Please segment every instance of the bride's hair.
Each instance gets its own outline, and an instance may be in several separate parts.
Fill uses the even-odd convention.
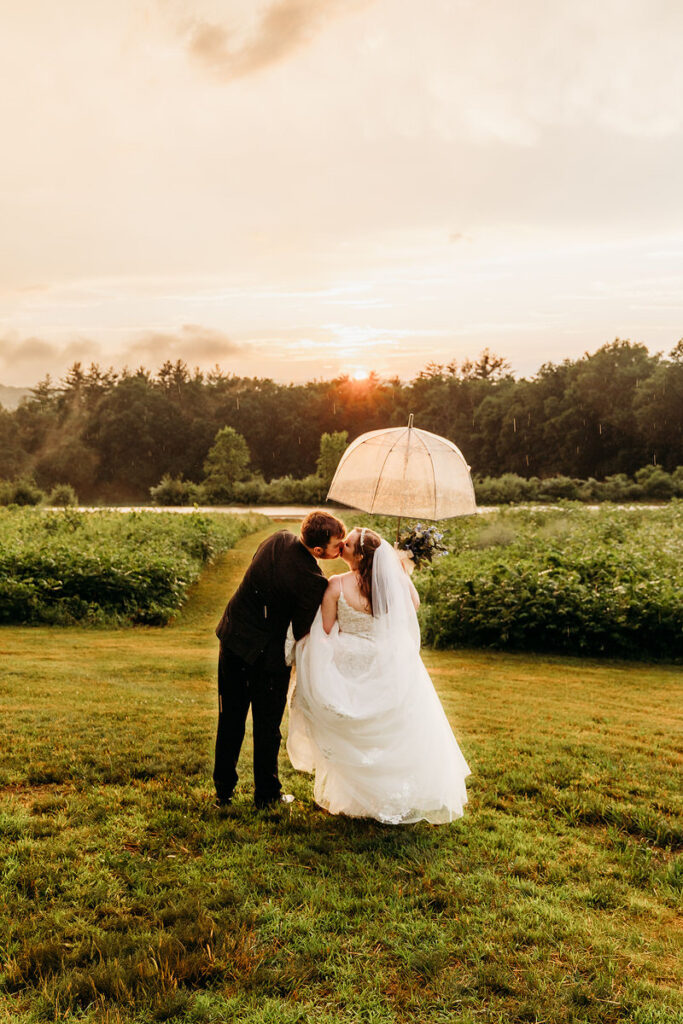
[[[355,544],[355,553],[359,560],[356,570],[359,575],[361,595],[365,598],[371,611],[373,611],[372,596],[372,569],[375,551],[380,546],[382,539],[377,533],[368,528],[356,528],[358,532]]]

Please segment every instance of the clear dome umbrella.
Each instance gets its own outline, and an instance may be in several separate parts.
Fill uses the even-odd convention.
[[[459,449],[446,438],[414,427],[412,413],[407,426],[372,431],[362,434],[351,443],[339,462],[326,499],[368,512],[405,518],[438,520],[476,513],[476,501],[468,464]]]

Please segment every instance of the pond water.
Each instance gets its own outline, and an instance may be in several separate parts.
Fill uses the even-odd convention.
[[[180,514],[187,514],[195,512],[216,514],[239,514],[254,513],[261,514],[275,520],[292,520],[303,519],[315,506],[288,505],[248,506],[145,506],[79,506],[77,511],[113,511],[126,512],[139,511],[168,512]],[[564,507],[550,504],[534,505],[520,505],[511,506],[479,506],[476,514],[489,514],[501,507],[509,507],[517,509],[544,510]],[[355,509],[327,506],[326,510],[343,519],[348,519],[356,513],[361,514]],[[656,505],[635,504],[612,506],[624,511],[665,508],[667,503]],[[601,509],[602,505],[582,505],[581,507],[593,510]]]

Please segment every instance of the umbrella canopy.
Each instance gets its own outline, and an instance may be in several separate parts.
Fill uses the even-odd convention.
[[[441,436],[413,427],[411,413],[408,426],[371,431],[363,434],[354,440],[341,458],[326,498],[367,512],[410,518],[436,520],[476,513],[475,495],[468,466],[462,454],[454,444]]]

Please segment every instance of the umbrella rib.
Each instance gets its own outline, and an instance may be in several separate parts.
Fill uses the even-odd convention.
[[[398,443],[404,435],[405,430],[404,433],[397,437],[393,444],[389,448],[383,461],[377,477],[377,481],[370,504],[371,506],[370,512],[372,512],[374,504],[384,468],[389,457]]]
[[[431,464],[432,470],[432,476],[434,483],[434,487],[433,514],[432,519],[436,521],[436,482],[434,470],[434,465],[431,451],[421,436],[419,431],[415,431],[419,440],[426,452]]]

